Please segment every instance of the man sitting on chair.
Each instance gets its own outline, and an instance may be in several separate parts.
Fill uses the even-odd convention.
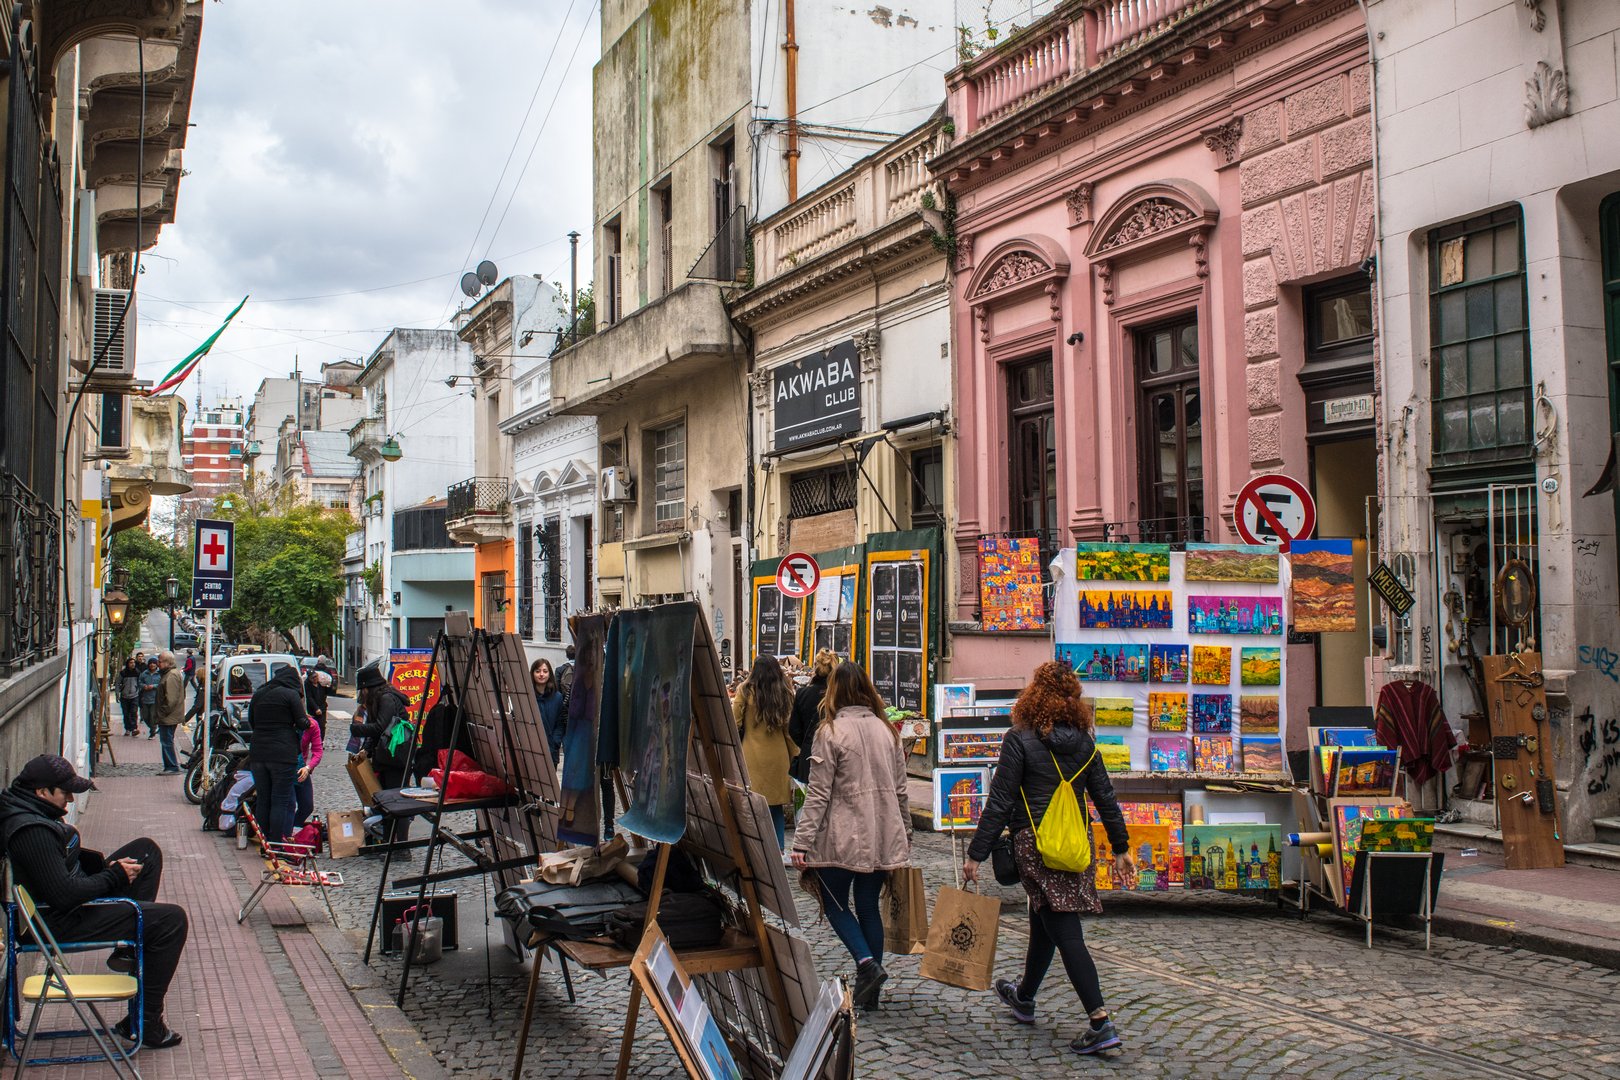
[[[144,1047],[158,1049],[179,1045],[183,1037],[169,1029],[163,1019],[164,999],[188,936],[188,913],[178,905],[155,902],[162,872],[162,851],[152,839],[138,838],[106,856],[81,846],[78,830],[63,820],[76,793],[97,790],[91,780],[77,775],[71,763],[61,756],[40,755],[27,763],[0,797],[0,843],[10,861],[13,880],[31,893],[53,935],[63,944],[135,937],[136,912],[128,904],[86,905],[87,900],[121,896],[141,902],[144,928]],[[134,975],[137,961],[133,949],[119,948],[107,959],[109,969]],[[120,1036],[133,1040],[128,1017],[114,1027]]]

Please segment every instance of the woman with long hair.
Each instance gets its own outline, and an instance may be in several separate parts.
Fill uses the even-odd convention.
[[[1057,952],[1091,1023],[1069,1046],[1080,1054],[1093,1054],[1122,1045],[1105,1006],[1096,967],[1085,943],[1079,915],[1101,913],[1095,890],[1095,863],[1081,874],[1046,867],[1035,842],[1037,829],[1061,783],[1073,784],[1083,807],[1087,794],[1096,808],[1114,852],[1115,880],[1134,881],[1136,868],[1125,823],[1093,735],[1091,714],[1082,699],[1080,685],[1071,666],[1051,660],[1038,666],[1012,709],[1012,728],[1004,738],[990,791],[962,869],[966,880],[976,881],[979,867],[1004,829],[1012,827],[1015,860],[1028,897],[1031,929],[1022,981],[996,979],[995,992],[1019,1023],[1034,1023],[1036,994]]]
[[[746,681],[733,699],[733,709],[739,729],[751,789],[764,797],[770,808],[779,848],[785,848],[785,807],[793,800],[789,772],[797,747],[788,735],[788,726],[794,703],[793,690],[776,657],[766,654],[756,658]]]
[[[789,728],[789,736],[799,748],[791,770],[793,778],[802,784],[807,783],[814,737],[819,720],[819,710],[826,691],[829,677],[840,661],[837,654],[830,649],[821,649],[813,657],[811,679],[806,685],[798,688],[795,694]]]
[[[897,730],[883,718],[885,705],[864,670],[847,660],[834,668],[823,700],[811,758],[807,796],[797,826],[791,859],[794,867],[814,869],[817,890],[828,921],[857,963],[853,999],[861,1008],[876,1008],[887,973],[882,966],[884,931],[878,896],[889,871],[908,866],[911,845],[906,772]]]
[[[531,664],[531,675],[535,694],[554,764],[559,761],[566,724],[565,699],[549,660],[540,657]]]

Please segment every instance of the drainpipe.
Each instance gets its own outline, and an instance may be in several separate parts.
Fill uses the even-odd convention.
[[[786,96],[786,136],[787,200],[790,204],[797,200],[798,192],[799,128],[797,110],[797,96],[798,48],[795,31],[795,0],[784,0],[784,36]]]

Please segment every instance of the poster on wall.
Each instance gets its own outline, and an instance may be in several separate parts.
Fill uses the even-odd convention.
[[[1284,733],[1283,694],[1282,606],[1289,584],[1288,567],[1273,548],[1241,545],[1195,545],[1186,553],[1152,546],[1089,544],[1060,553],[1053,613],[1055,657],[1073,667],[1095,709],[1098,729],[1129,752],[1129,773],[1148,775],[1281,777],[1284,769],[1279,741]]]
[[[801,618],[807,601],[783,596],[776,585],[776,561],[761,561],[753,565],[754,633],[752,655],[799,656],[801,651]]]
[[[875,535],[868,540],[866,567],[868,601],[866,643],[869,673],[885,703],[918,714],[927,712],[930,691],[928,683],[930,567],[933,553],[929,546],[878,549],[910,539],[930,539],[932,533]]]
[[[1038,630],[1046,627],[1045,601],[1038,539],[982,536],[978,550],[982,629],[987,630]]]
[[[435,670],[430,671],[433,649],[391,649],[390,654],[390,666],[389,683],[406,697],[408,704],[408,714],[414,722],[419,710],[430,710],[438,701],[440,694],[440,672]]]

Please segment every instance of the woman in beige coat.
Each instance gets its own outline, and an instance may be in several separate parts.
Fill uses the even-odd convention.
[[[733,710],[738,724],[750,789],[763,796],[770,807],[779,847],[785,849],[785,807],[793,800],[789,772],[798,748],[789,735],[788,727],[794,700],[793,690],[776,657],[767,654],[757,657],[747,679],[733,698]]]
[[[792,855],[793,866],[814,869],[822,904],[828,921],[857,963],[853,1002],[864,1008],[877,1007],[880,988],[888,976],[882,965],[884,932],[878,895],[889,871],[909,864],[910,844],[906,773],[897,731],[882,716],[885,706],[864,670],[848,660],[838,665],[830,678],[811,756],[807,796],[797,827]]]

